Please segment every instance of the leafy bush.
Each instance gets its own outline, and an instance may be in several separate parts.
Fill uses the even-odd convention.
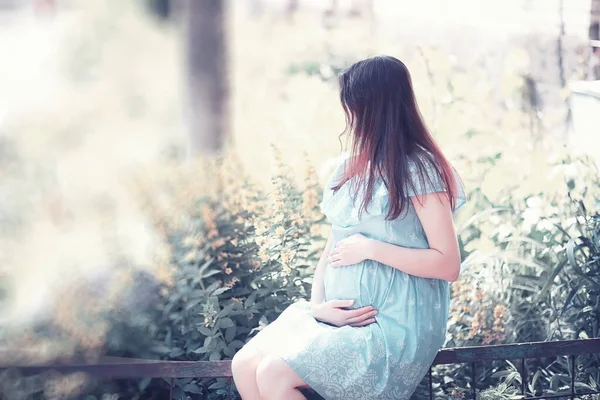
[[[230,358],[256,330],[275,319],[284,308],[297,299],[309,297],[312,268],[325,237],[326,227],[317,206],[321,191],[312,168],[304,189],[296,185],[278,156],[279,173],[273,180],[274,190],[268,194],[240,175],[241,168],[231,160],[182,174],[171,171],[159,186],[168,199],[153,196],[157,189],[145,188],[146,206],[163,238],[157,261],[158,276],[168,283],[160,290],[163,296],[145,332],[154,342],[153,350],[163,358],[186,360],[214,360]],[[448,330],[448,346],[465,346],[503,343],[529,339],[544,340],[555,327],[562,326],[562,338],[575,337],[566,330],[587,331],[589,336],[597,334],[589,324],[595,311],[585,307],[582,296],[597,293],[591,288],[570,295],[563,290],[567,282],[573,287],[590,281],[594,259],[582,246],[593,249],[594,233],[573,247],[570,263],[564,249],[577,227],[565,214],[575,208],[570,196],[549,198],[542,194],[522,200],[507,194],[500,208],[475,192],[471,199],[479,209],[487,202],[487,208],[459,227],[461,247],[465,261],[461,279],[453,284],[453,300]],[[443,366],[434,369],[435,380],[445,382],[437,391],[439,395],[470,386],[470,371],[464,367]],[[211,380],[199,382],[187,379],[176,381],[176,394],[182,398],[187,394],[202,393],[216,398],[225,392],[226,382]],[[478,387],[495,386],[508,396],[510,388],[498,385],[511,373],[510,363],[496,362],[479,368]],[[552,380],[552,375],[568,373],[568,368],[560,362],[551,365],[531,362],[528,367],[545,369],[530,388],[532,393]],[[145,382],[137,389],[141,394],[166,389],[165,382]],[[540,209],[532,222],[531,211],[544,202],[549,204],[547,214]],[[576,279],[571,264],[588,274]],[[490,247],[472,245],[483,240],[490,241],[494,246]],[[564,305],[576,299],[580,311]],[[563,308],[565,312],[547,311],[549,306]],[[589,360],[588,368],[597,366],[597,361]],[[574,194],[572,183],[564,185]],[[190,189],[188,182],[196,182],[195,188]],[[206,176],[211,174],[214,187]],[[487,224],[496,226],[487,231]],[[581,320],[566,320],[565,316]]]
[[[600,216],[598,212],[589,214],[582,200],[574,201],[578,209],[575,219],[575,226],[580,235],[572,237],[565,243],[562,254],[564,258],[549,277],[538,302],[548,308],[552,307],[554,312],[549,315],[550,323],[554,328],[551,337],[570,339],[579,338],[600,337]],[[566,357],[560,357],[553,360],[533,360],[528,363],[529,367],[537,370],[533,380],[528,383],[528,391],[533,394],[559,394],[568,393],[568,387],[571,377],[571,361]],[[579,390],[596,391],[600,383],[600,358],[596,355],[590,354],[577,357],[575,373]]]
[[[520,398],[519,393],[517,388],[505,383],[501,383],[497,386],[491,387],[485,390],[479,391],[477,393],[477,400],[510,400]],[[435,397],[444,400],[455,400],[468,399],[472,398],[472,391],[462,388],[453,388],[448,394],[444,394]]]
[[[317,206],[321,193],[314,169],[309,168],[305,185],[295,184],[290,167],[283,165],[280,155],[275,150],[278,169],[271,191],[253,184],[232,156],[217,163],[207,163],[147,174],[155,180],[137,180],[138,195],[159,235],[154,272],[161,285],[155,290],[159,296],[150,312],[129,313],[114,316],[106,345],[111,355],[182,360],[216,360],[230,358],[256,330],[275,319],[292,301],[309,296],[312,270],[328,232]],[[582,204],[594,202],[594,188],[579,187],[581,180],[596,182],[590,168],[576,160],[568,160],[556,167],[565,170],[582,168],[565,175],[564,191],[545,192],[519,197],[513,187],[506,188],[493,200],[477,188],[471,191],[469,206],[473,215],[458,226],[461,249],[465,262],[460,280],[453,284],[453,298],[448,329],[448,346],[465,346],[523,341],[598,336],[597,299],[597,217],[587,217]],[[435,380],[442,383],[436,394],[443,395],[457,387],[468,388],[471,374],[466,367],[446,367],[434,368]],[[176,397],[202,393],[218,399],[225,391],[225,381],[177,379]],[[126,393],[132,398],[146,398],[166,390],[166,382],[145,380],[134,385],[109,384],[104,391]],[[568,365],[560,359],[552,365],[530,362],[528,368],[546,370],[528,390],[538,393],[543,385],[556,385],[569,370]],[[482,367],[478,376],[478,387],[496,386],[500,374],[510,370],[504,361]],[[596,358],[581,358],[580,368],[596,373],[590,376],[590,386],[598,382]],[[498,156],[478,161],[484,169],[498,162]]]
[[[506,287],[502,286],[506,283],[502,276],[500,266],[492,264],[471,264],[468,258],[463,264],[463,272],[461,278],[452,285],[452,293],[453,297],[450,309],[450,314],[446,347],[461,347],[476,345],[500,344],[505,342],[506,336],[505,328],[508,317],[508,311],[506,307]],[[488,279],[481,279],[482,268],[488,268],[486,275]],[[500,271],[488,271],[495,268]],[[496,279],[489,279],[490,275]]]
[[[322,193],[313,167],[307,169],[305,184],[301,188],[291,177],[291,168],[282,164],[280,154],[275,150],[279,173],[273,178],[273,191],[268,193],[251,184],[243,175],[242,168],[231,159],[205,166],[204,171],[197,170],[177,175],[170,172],[168,181],[158,183],[163,193],[170,193],[170,199],[158,198],[147,184],[137,185],[163,241],[157,255],[157,274],[168,277],[144,335],[153,339],[152,351],[162,358],[174,360],[213,360],[230,359],[254,332],[274,320],[292,302],[310,296],[312,271],[324,242],[326,231],[318,205]],[[201,394],[217,399],[227,391],[227,383],[222,380],[207,380],[177,379],[174,397],[185,399],[186,395]],[[138,396],[168,389],[165,382],[144,380],[137,388]],[[192,190],[178,189],[188,186],[194,181],[196,188]],[[212,175],[214,187],[210,187],[208,174]],[[178,218],[168,214],[174,210]]]
[[[597,204],[599,176],[593,162],[583,159],[573,159],[566,157],[553,165],[552,189],[531,193],[525,197],[518,196],[515,188],[505,188],[496,201],[491,201],[478,190],[473,192],[472,205],[477,210],[483,210],[476,214],[460,228],[460,237],[464,252],[463,256],[473,264],[480,264],[478,282],[492,281],[500,282],[509,319],[507,327],[512,336],[505,339],[511,342],[568,339],[576,338],[579,334],[574,331],[572,321],[566,319],[562,309],[567,309],[571,301],[563,286],[579,275],[570,266],[565,247],[573,238],[584,235],[582,204]],[[561,180],[563,186],[556,186]],[[590,331],[589,336],[596,335]],[[588,282],[588,278],[580,278]]]
[[[520,342],[569,339],[584,337],[598,337],[598,231],[597,214],[590,216],[584,204],[598,205],[598,173],[593,163],[586,159],[566,157],[554,165],[553,190],[545,190],[522,197],[516,188],[504,187],[493,201],[479,189],[472,191],[470,206],[475,210],[480,210],[459,226],[459,241],[465,262],[460,279],[452,285],[453,295],[448,328],[447,347]],[[527,360],[528,370],[539,371],[535,380],[529,379],[529,392],[539,394],[543,391],[557,392],[569,377],[569,365],[567,357],[548,360]],[[456,387],[468,387],[470,380],[470,369],[466,366],[441,366],[434,368],[435,381],[441,384],[438,391],[440,395]],[[478,387],[497,385],[497,381],[511,372],[510,362],[499,361],[478,367]],[[582,386],[594,386],[598,381],[599,360],[596,356],[578,357],[578,380]],[[480,161],[483,168],[498,162],[498,157]],[[555,186],[562,181],[564,186]]]
[[[589,215],[583,202],[579,202],[580,210],[577,220],[581,236],[570,238],[565,247],[566,256],[568,261],[565,272],[566,278],[565,285],[568,289],[567,294],[561,309],[562,323],[573,329],[576,335],[587,337],[600,337],[600,212]]]

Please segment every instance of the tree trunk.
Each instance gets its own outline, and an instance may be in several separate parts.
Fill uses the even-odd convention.
[[[591,25],[595,23],[597,25],[600,21],[600,0],[591,0],[591,14],[590,12],[591,20]],[[596,35],[600,34],[596,31]]]
[[[285,9],[285,16],[288,21],[292,21],[294,17],[294,16],[298,10],[299,5],[298,0],[287,0],[286,6]]]
[[[172,11],[172,0],[147,0],[147,5],[152,13],[157,17],[162,20],[167,20],[171,17]]]
[[[226,13],[225,0],[188,0],[185,12],[185,25],[187,80],[187,117],[189,137],[189,152],[192,157],[200,154],[213,154],[222,150],[225,138],[228,134],[228,86],[226,22]]]
[[[600,0],[591,0],[589,35],[590,43],[590,54],[588,72],[588,79],[593,80],[600,80]]]

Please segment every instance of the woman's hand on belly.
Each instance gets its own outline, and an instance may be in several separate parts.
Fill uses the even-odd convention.
[[[334,248],[329,253],[328,261],[332,266],[337,267],[346,266],[360,263],[371,258],[371,248],[370,244],[372,240],[361,234],[357,233],[337,242]]]
[[[347,325],[355,327],[364,326],[375,322],[375,316],[378,312],[371,306],[367,306],[355,309],[344,309],[350,307],[354,304],[354,300],[331,300],[321,303],[312,305],[312,315],[316,320],[339,327]]]

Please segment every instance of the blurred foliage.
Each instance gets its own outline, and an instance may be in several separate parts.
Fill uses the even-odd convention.
[[[292,302],[310,295],[312,271],[326,238],[327,228],[318,209],[321,193],[315,171],[311,166],[306,170],[306,180],[302,186],[297,185],[291,176],[291,169],[283,163],[280,152],[275,149],[275,158],[279,173],[272,180],[273,190],[267,193],[258,189],[244,174],[243,170],[233,156],[176,174],[170,170],[163,179],[137,181],[137,192],[163,240],[157,251],[157,270],[166,282],[160,290],[161,299],[156,302],[145,329],[120,330],[120,343],[134,343],[146,336],[154,341],[149,350],[160,358],[176,360],[213,360],[230,359],[252,334],[274,320]],[[219,399],[227,392],[226,380],[207,380],[177,379],[173,398],[185,399],[187,395],[200,394]],[[168,382],[144,380],[137,387],[119,388],[138,398],[168,391]],[[128,347],[113,348],[111,354],[138,356],[122,350]],[[156,193],[167,193],[162,199]],[[191,189],[189,182],[196,182]]]

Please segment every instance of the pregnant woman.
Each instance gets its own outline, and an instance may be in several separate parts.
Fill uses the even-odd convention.
[[[438,350],[444,344],[449,303],[449,284],[459,276],[461,262],[452,215],[465,201],[464,191],[459,178],[434,141],[423,121],[417,106],[409,73],[405,65],[395,58],[382,56],[363,60],[353,65],[340,75],[340,96],[351,138],[352,152],[340,164],[327,183],[321,208],[332,226],[331,233],[314,275],[311,301],[294,303],[245,345],[233,359],[232,368],[236,386],[244,400],[288,400],[305,399],[300,389],[310,387],[327,400],[408,399],[427,372]]]

